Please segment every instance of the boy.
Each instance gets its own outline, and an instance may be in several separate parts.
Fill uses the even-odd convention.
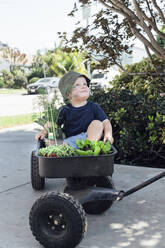
[[[63,125],[63,130],[66,137],[64,140],[64,144],[76,147],[76,139],[83,139],[87,138],[92,141],[95,140],[100,140],[104,133],[104,137],[103,139],[105,143],[108,139],[112,145],[114,140],[112,134],[112,128],[111,124],[106,115],[99,105],[95,103],[87,101],[89,97],[90,92],[89,87],[90,80],[85,75],[72,71],[70,71],[63,76],[60,80],[59,84],[59,88],[64,99],[64,101],[69,101],[69,104],[62,107],[59,113],[58,121],[58,125],[61,126]],[[40,136],[41,140],[46,134],[46,130],[35,136],[37,140]]]

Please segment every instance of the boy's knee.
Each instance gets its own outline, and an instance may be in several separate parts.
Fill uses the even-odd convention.
[[[98,128],[102,128],[103,130],[103,122],[102,122],[98,120],[94,120],[89,124]]]
[[[103,132],[103,123],[101,121],[97,120],[93,120],[90,124],[87,130],[87,138],[92,141],[95,140],[100,140],[101,137]]]

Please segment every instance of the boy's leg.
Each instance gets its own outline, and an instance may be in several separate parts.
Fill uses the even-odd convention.
[[[101,121],[97,120],[93,120],[88,127],[87,132],[87,138],[92,141],[95,140],[100,140],[101,136],[102,138],[103,130],[103,123]]]
[[[71,136],[69,137],[64,139],[63,144],[64,145],[68,145],[73,147],[78,148],[76,144],[76,142],[77,138],[79,141],[80,139],[85,140],[87,135],[85,131],[85,134],[84,132],[77,135],[73,136]]]
[[[63,141],[63,145],[69,145],[64,141]]]

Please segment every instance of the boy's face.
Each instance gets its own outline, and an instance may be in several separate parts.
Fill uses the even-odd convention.
[[[71,100],[87,100],[89,96],[90,92],[90,90],[88,86],[87,87],[87,83],[85,77],[78,77],[74,84],[73,85],[71,93],[69,94],[69,98],[71,98]]]

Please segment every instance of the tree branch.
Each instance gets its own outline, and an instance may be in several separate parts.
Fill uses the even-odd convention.
[[[151,62],[154,65],[154,63],[151,54],[147,46],[145,45],[145,49]],[[155,67],[155,66],[154,66]],[[156,69],[156,68],[155,69]]]
[[[129,17],[133,18],[136,23],[140,24],[140,22],[139,18],[135,15],[133,11],[131,11],[128,7],[127,9],[126,5],[121,2],[117,0],[111,0],[113,6],[118,6],[120,10],[120,14],[126,17]],[[127,15],[127,16],[124,15],[125,12]]]
[[[126,71],[127,74],[130,75],[139,75],[143,76],[147,75],[151,76],[155,76],[155,77],[159,76],[164,78],[165,74],[165,72],[157,72],[159,73],[155,72],[151,73],[153,72],[137,72],[131,73]]]
[[[158,5],[157,4],[156,0],[151,0],[154,6],[157,10],[160,16],[163,23],[165,24],[165,18],[162,11]]]
[[[158,46],[158,44],[153,35],[150,29],[145,22],[144,19],[142,12],[142,11],[139,6],[139,5],[136,0],[133,0],[133,1],[135,8],[137,14],[140,20],[140,25],[145,31],[149,38],[151,42],[153,47],[157,50],[158,50],[159,53],[163,53],[165,56],[165,51],[164,48],[162,52],[162,47]]]
[[[148,8],[151,15],[151,18],[150,18],[142,11],[144,18],[148,21],[148,25],[149,23],[153,29],[157,34],[158,35],[163,39],[165,39],[165,34],[160,31],[157,26],[153,13],[151,8],[150,7],[148,0],[145,0]]]
[[[136,15],[130,10],[121,2],[116,0],[110,0],[110,4],[111,3],[113,7],[112,7],[104,2],[103,0],[97,0],[106,7],[110,9],[119,13],[130,20],[132,17],[134,22],[138,25],[145,31],[149,38],[151,42],[150,42],[145,39],[146,41],[145,44],[148,46],[149,43],[151,45],[149,46],[157,55],[162,54],[161,58],[163,54],[163,57],[165,56],[165,50],[161,47],[158,44],[149,28],[144,21],[144,16],[142,13],[141,9],[140,9],[136,0],[133,0],[136,11],[139,16]],[[142,38],[143,36],[139,34],[138,36],[137,33],[138,30],[136,28],[136,35],[137,39],[139,36],[141,36],[141,39],[140,39],[143,43],[144,39],[143,40]],[[160,36],[162,37],[162,32],[161,32],[157,30]],[[118,9],[114,8],[114,6],[117,6]],[[164,39],[164,34],[163,37]],[[148,43],[147,45],[146,42]],[[134,35],[134,32],[133,33]]]
[[[131,30],[133,34],[137,38],[144,44],[148,47],[155,53],[159,56],[159,57],[164,58],[164,56],[162,53],[158,53],[160,52],[156,49],[155,48],[152,44],[153,43],[149,42],[141,33],[140,34],[136,27],[134,27],[130,25]],[[163,52],[165,52],[164,50],[163,48]]]
[[[104,6],[109,9],[117,13],[121,14],[121,11],[123,11],[119,8],[113,7],[107,4],[102,0],[98,0],[98,2],[99,2]],[[123,12],[122,15],[127,18],[129,16],[127,14]],[[110,1],[110,2],[112,5],[114,4]]]

